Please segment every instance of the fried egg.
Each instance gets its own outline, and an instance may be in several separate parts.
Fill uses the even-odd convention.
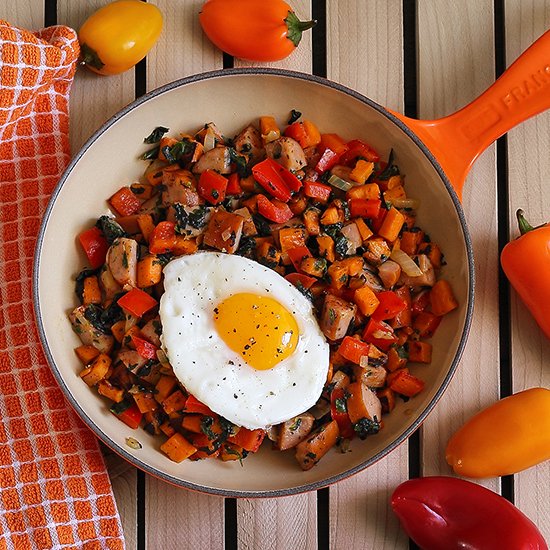
[[[215,412],[237,425],[251,429],[264,428],[283,422],[303,412],[315,404],[324,388],[329,364],[329,347],[313,314],[311,303],[301,292],[276,272],[256,262],[240,256],[211,252],[202,252],[172,260],[164,269],[164,293],[159,304],[162,326],[162,345],[176,376],[189,392]]]

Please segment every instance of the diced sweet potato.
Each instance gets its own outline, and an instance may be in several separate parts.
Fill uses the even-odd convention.
[[[237,214],[227,212],[223,210],[217,210],[212,215],[210,219],[206,230],[204,234],[204,244],[222,251],[230,253],[234,253],[237,249],[241,238],[244,221],[243,217]]]

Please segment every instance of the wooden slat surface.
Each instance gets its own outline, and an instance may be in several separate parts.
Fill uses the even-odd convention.
[[[319,524],[316,492],[278,499],[238,500],[235,533],[239,549],[403,549],[409,546],[387,502],[393,489],[408,476],[409,447],[405,444],[366,471],[329,488],[328,526]],[[477,162],[466,184],[463,205],[473,242],[476,265],[476,303],[472,330],[458,372],[439,404],[421,429],[421,473],[451,475],[443,457],[447,439],[470,415],[499,398],[499,344],[498,229],[496,148],[492,146]],[[491,0],[437,1],[417,0],[418,115],[424,119],[447,115],[476,97],[495,79],[495,3]],[[326,0],[327,12],[326,31],[327,77],[351,87],[394,110],[403,111],[405,86],[403,68],[403,2],[399,0]],[[125,531],[128,550],[191,547],[214,549],[233,548],[232,541],[224,541],[224,499],[185,491],[145,475],[145,502],[138,502],[138,475],[135,469],[110,453],[105,453]],[[147,90],[191,74],[223,67],[222,55],[206,40],[196,19],[203,0],[154,0],[166,17],[162,37],[147,59]],[[550,114],[543,114],[510,132],[507,141],[510,234],[516,236],[514,211],[522,207],[535,225],[550,219],[547,183],[550,170]],[[71,95],[71,141],[74,151],[106,120],[135,97],[135,75],[133,70],[119,76],[104,78],[79,70]],[[511,366],[514,392],[532,386],[550,387],[550,346],[512,291],[511,296]],[[550,26],[550,0],[505,0],[505,52],[508,64]],[[514,501],[539,527],[550,540],[550,462],[514,476]],[[32,0],[0,1],[0,16],[28,29],[42,27],[44,20],[44,2]],[[105,0],[57,0],[57,21],[76,27]],[[312,72],[312,32],[307,32],[298,51],[284,61],[267,65]],[[311,14],[311,1],[297,0],[292,5],[303,19]],[[499,479],[481,481],[496,492],[500,490]],[[145,510],[145,525],[138,525],[139,509]],[[318,545],[318,532],[330,534]],[[236,67],[255,65],[235,59]],[[507,217],[500,213],[500,227]]]
[[[449,437],[475,412],[499,398],[498,259],[496,173],[495,146],[491,146],[478,160],[466,182],[463,199],[463,204],[474,250],[476,282],[474,316],[469,338],[462,360],[450,385],[439,404],[422,427],[423,475],[451,474],[445,461],[444,450]],[[493,2],[489,0],[467,0],[460,2],[441,0],[435,3],[428,0],[420,0],[418,4],[418,113],[420,118],[436,118],[450,114],[474,99],[495,80]],[[498,491],[498,480],[488,480],[483,484]]]
[[[327,77],[356,90],[387,107],[403,112],[404,105],[402,4],[400,0],[364,2],[360,0],[328,2],[327,23]],[[408,547],[408,539],[398,528],[398,522],[388,506],[392,490],[401,482],[408,478],[408,446],[405,442],[396,451],[363,472],[333,486],[330,490],[330,548],[345,548],[350,550],[371,549],[404,549]],[[368,32],[355,21],[369,21]]]
[[[530,120],[508,134],[509,206],[510,230],[511,237],[515,238],[518,234],[515,211],[522,207],[534,227],[550,219],[550,205],[547,176],[550,172],[550,113],[544,113]],[[516,295],[512,292],[512,336],[513,386],[515,391],[537,386],[550,387],[550,342],[546,340]],[[506,55],[509,64],[550,26],[550,2],[530,0],[520,2],[506,1]],[[550,542],[550,461],[515,476],[515,504],[539,526],[546,540]]]

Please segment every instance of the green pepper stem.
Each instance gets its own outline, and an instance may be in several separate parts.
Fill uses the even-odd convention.
[[[286,19],[284,20],[286,24],[288,29],[287,36],[293,43],[296,48],[301,40],[303,32],[313,27],[317,24],[317,20],[303,21],[299,20],[295,13],[289,10]]]
[[[85,43],[81,44],[81,54],[78,62],[82,65],[88,65],[95,68],[99,70],[103,68],[105,64],[101,60],[97,52]]]
[[[524,216],[524,213],[522,209],[518,209],[516,213],[517,221],[518,219],[518,224],[521,235],[523,235],[530,231],[534,230],[534,227],[529,224],[526,220]]]

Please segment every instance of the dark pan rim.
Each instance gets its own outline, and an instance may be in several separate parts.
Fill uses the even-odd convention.
[[[38,236],[35,250],[32,285],[34,310],[40,339],[50,367],[65,396],[82,421],[92,430],[101,441],[118,454],[143,471],[174,485],[212,495],[237,498],[266,498],[288,496],[320,489],[347,478],[367,468],[391,452],[413,434],[423,422],[444,393],[457,368],[465,346],[472,321],[475,281],[472,243],[461,204],[457,195],[441,167],[431,152],[415,134],[400,120],[380,105],[363,95],[347,87],[324,78],[296,71],[268,68],[239,68],[212,71],[193,75],[170,83],[151,91],[126,106],[101,126],[86,142],[70,163],[54,190],[44,215]],[[379,112],[397,126],[411,139],[430,162],[439,175],[452,200],[460,222],[468,260],[468,299],[464,326],[456,352],[446,376],[432,399],[416,419],[404,432],[381,451],[366,461],[341,473],[325,479],[286,489],[259,491],[246,491],[219,489],[185,481],[159,471],[129,453],[101,430],[83,410],[66,385],[62,375],[55,362],[45,335],[45,329],[42,323],[38,275],[40,267],[41,254],[46,228],[60,191],[74,168],[93,143],[109,128],[124,116],[150,99],[176,88],[200,81],[216,78],[240,75],[270,75],[309,81],[344,93],[358,100]]]

